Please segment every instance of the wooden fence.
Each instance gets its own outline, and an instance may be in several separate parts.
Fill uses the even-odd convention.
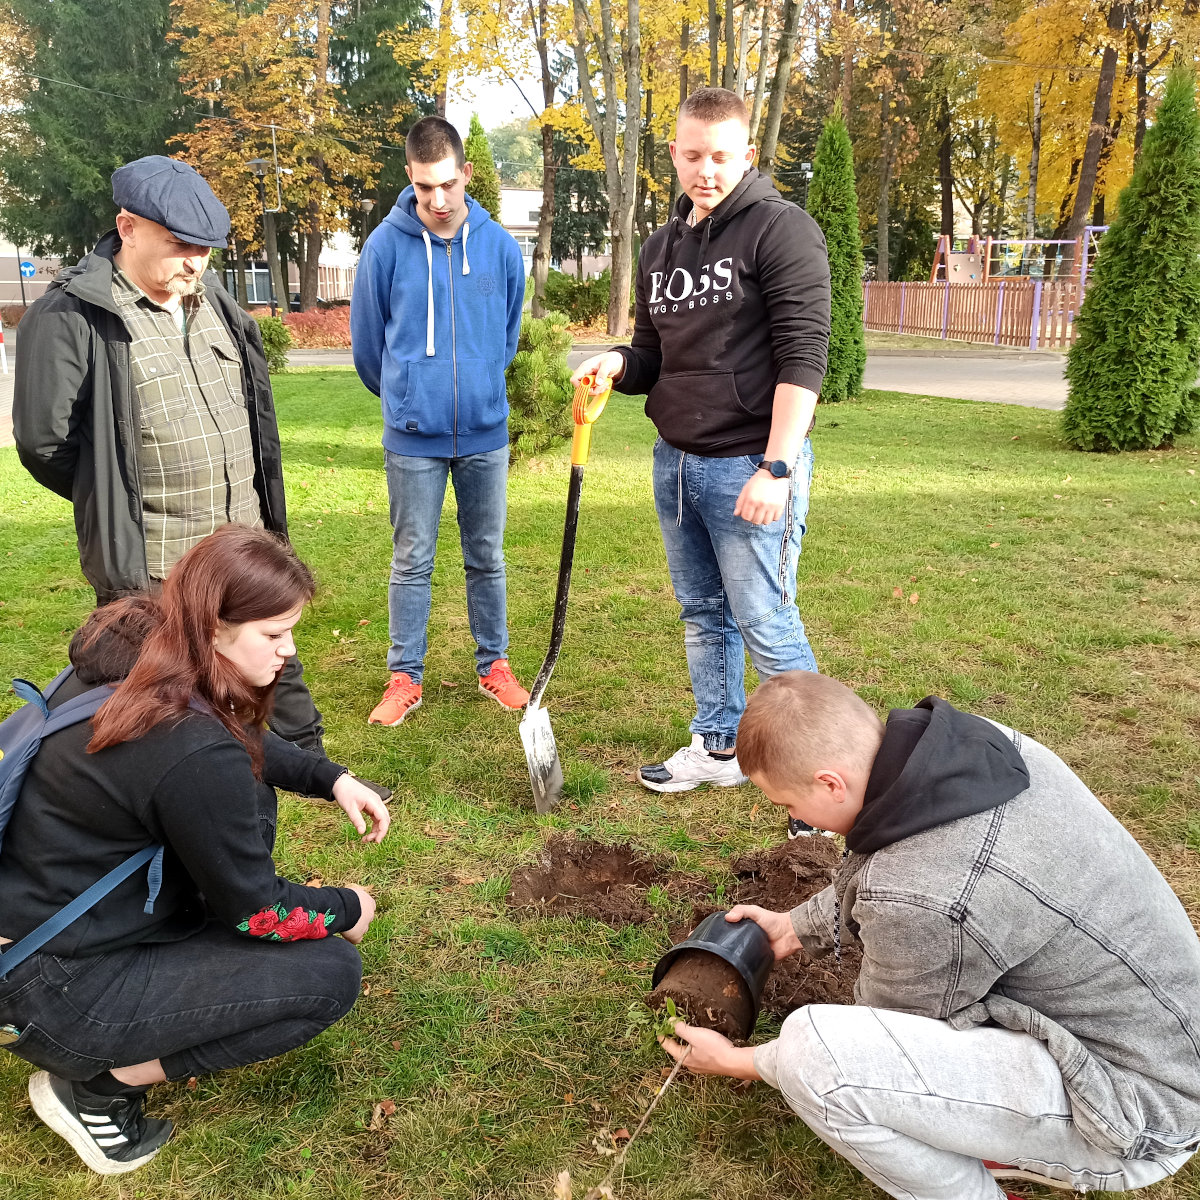
[[[1075,332],[1074,318],[1078,303],[1079,286],[1076,280],[1051,281],[1016,278],[969,283],[926,282],[864,283],[864,324],[867,329],[881,332],[902,333],[1034,349],[1066,349],[1073,343]]]

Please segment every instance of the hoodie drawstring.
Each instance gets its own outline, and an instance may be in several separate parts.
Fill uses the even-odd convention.
[[[464,276],[470,274],[470,270],[467,252],[467,243],[469,232],[469,222],[465,222],[463,226],[462,248],[463,256],[463,266],[462,273]]]
[[[423,230],[422,235],[426,250],[428,275],[427,306],[427,330],[426,355],[431,357],[435,355],[434,326],[434,298],[432,272],[432,246],[428,231]]]

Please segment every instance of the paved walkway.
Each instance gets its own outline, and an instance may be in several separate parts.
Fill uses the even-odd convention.
[[[1067,390],[1063,375],[1065,356],[1046,353],[1033,354],[983,350],[978,355],[967,352],[940,354],[922,351],[896,351],[868,354],[865,382],[868,388],[979,401],[1009,403],[1055,410],[1065,406]],[[16,339],[6,331],[10,374],[0,374],[0,446],[12,444],[11,410]],[[353,365],[350,350],[297,350],[290,353],[289,360],[295,366]],[[580,347],[569,352],[568,361],[573,368],[601,347]]]
[[[893,354],[868,354],[865,383],[868,388],[942,397],[1023,405],[1052,410],[1063,409],[1067,398],[1067,385],[1063,374],[1066,362],[1065,355],[1006,352],[1002,358],[993,354],[976,356],[967,352],[944,355],[894,352]]]

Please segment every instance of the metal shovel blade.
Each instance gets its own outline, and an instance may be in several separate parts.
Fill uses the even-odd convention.
[[[519,733],[525,752],[537,813],[545,814],[558,804],[563,794],[563,774],[547,709],[539,707],[527,708],[519,726]]]

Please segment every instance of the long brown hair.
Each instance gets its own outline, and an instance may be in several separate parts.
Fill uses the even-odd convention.
[[[237,624],[282,616],[309,602],[316,588],[312,574],[286,541],[265,530],[232,523],[218,529],[186,553],[171,572],[155,600],[160,619],[145,639],[132,670],[95,716],[89,753],[138,738],[163,721],[181,716],[194,698],[202,702],[249,752],[256,775],[262,774],[262,728],[270,711],[276,682],[260,687],[248,683],[238,669],[218,652],[213,641],[220,624]],[[128,619],[131,605],[145,606],[145,597],[117,601],[94,614],[89,640]]]

